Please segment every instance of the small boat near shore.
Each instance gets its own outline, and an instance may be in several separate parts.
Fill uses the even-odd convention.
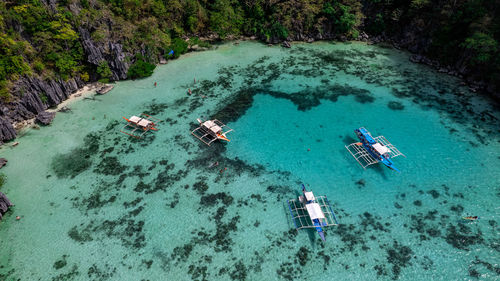
[[[112,85],[105,85],[96,90],[96,93],[100,95],[103,95],[107,93],[113,89],[115,87]]]

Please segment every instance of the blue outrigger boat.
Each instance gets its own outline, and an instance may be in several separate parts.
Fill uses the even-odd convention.
[[[400,172],[400,170],[395,167],[391,158],[401,155],[405,156],[384,137],[380,136],[373,138],[368,130],[362,127],[354,131],[360,140],[360,142],[353,143],[345,147],[351,154],[361,165],[364,168],[370,165],[381,162],[390,169]]]
[[[338,222],[331,206],[326,196],[321,196],[315,197],[312,191],[307,191],[304,185],[302,185],[303,196],[299,196],[298,201],[294,199],[287,201],[292,220],[297,231],[303,228],[315,228],[322,240],[325,241],[325,237],[323,227],[338,225]]]

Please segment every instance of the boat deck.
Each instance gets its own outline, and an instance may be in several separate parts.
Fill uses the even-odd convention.
[[[195,129],[191,132],[192,134],[193,135],[204,143],[209,146],[216,140],[218,139],[217,134],[209,128],[208,128],[204,125],[205,121],[204,122],[200,124],[200,126]],[[223,131],[219,134],[224,135],[234,130],[230,128],[226,125],[220,121],[216,119],[210,120]]]
[[[157,127],[161,120],[144,113],[140,113],[140,117],[132,116],[131,119],[127,121],[127,124],[119,131],[125,134],[137,138],[141,138],[148,132],[152,130],[157,130]],[[133,117],[137,117],[133,120],[131,120]]]
[[[305,205],[301,203],[298,199],[292,199],[287,201],[292,221],[294,225],[297,230],[305,228],[315,228],[314,224],[310,217]],[[315,199],[316,203],[318,203],[325,217],[324,222],[325,220],[326,224],[321,226],[329,226],[338,225],[337,219],[331,205],[326,196],[316,196]]]
[[[360,142],[356,142],[349,145],[345,146],[349,152],[364,169],[368,166],[379,162],[379,160],[374,158],[364,147]],[[392,159],[393,158],[401,155],[407,157],[403,154],[383,136],[379,136],[374,138],[376,142],[380,143],[389,149],[388,153]]]

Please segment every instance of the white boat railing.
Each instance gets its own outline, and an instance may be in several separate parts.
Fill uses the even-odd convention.
[[[193,135],[201,141],[209,146],[216,140],[218,139],[217,135],[212,131],[208,128],[206,128],[203,124],[203,122],[200,122],[200,126],[195,129],[191,132],[192,134]],[[227,130],[220,133],[220,134],[224,135],[234,130],[230,128],[226,125],[220,121],[216,119],[215,119],[213,120],[212,120],[215,124],[221,128],[225,128]]]
[[[141,112],[139,121],[135,122],[127,121],[127,125],[126,123],[119,131],[125,134],[136,138],[142,138],[144,134],[145,134],[154,128],[157,129],[159,123],[161,123],[161,120],[159,119],[144,113],[142,113]],[[154,125],[145,127],[138,124],[141,120],[146,120],[150,122]],[[136,131],[140,131],[137,134]]]
[[[287,201],[292,221],[294,225],[297,230],[304,228],[313,228],[315,227],[304,204],[302,204],[299,200],[295,199],[287,200]],[[329,226],[338,225],[338,221],[328,200],[326,196],[318,196],[314,198],[317,204],[318,203],[321,209],[325,216],[325,218],[321,220],[322,226]]]
[[[345,146],[348,151],[365,170],[367,166],[378,163],[380,161],[373,157],[365,148],[360,142],[356,142],[349,145]],[[407,157],[403,154],[383,136],[379,136],[374,138],[375,141],[385,146],[389,149],[388,154],[392,158],[402,155],[402,156]]]

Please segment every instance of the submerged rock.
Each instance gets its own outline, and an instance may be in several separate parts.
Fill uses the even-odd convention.
[[[4,158],[0,158],[0,167],[1,169],[4,165],[5,166],[8,161],[8,160]]]
[[[56,114],[55,112],[51,112],[43,111],[37,115],[36,120],[37,122],[43,125],[49,125],[52,121],[54,118]]]

